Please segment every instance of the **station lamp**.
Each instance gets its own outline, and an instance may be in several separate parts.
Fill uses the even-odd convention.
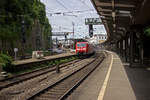
[[[116,28],[116,24],[113,24],[113,28],[115,29]]]
[[[115,11],[112,12],[112,17],[114,18],[116,15]]]
[[[105,16],[100,16],[100,18],[105,18]]]

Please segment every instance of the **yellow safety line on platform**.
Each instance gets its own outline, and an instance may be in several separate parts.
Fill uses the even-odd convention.
[[[97,100],[103,100],[106,89],[110,75],[111,69],[112,69],[113,59],[113,55],[111,54],[112,57],[110,65],[106,76],[102,87],[101,89]]]

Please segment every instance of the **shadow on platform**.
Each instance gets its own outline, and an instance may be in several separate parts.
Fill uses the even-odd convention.
[[[137,67],[139,68],[133,68],[129,67],[129,65],[125,63],[123,63],[124,67],[126,72],[131,85],[134,92],[137,100],[150,100],[150,68],[143,68]]]

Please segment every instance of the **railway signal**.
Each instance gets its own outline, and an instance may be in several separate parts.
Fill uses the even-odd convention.
[[[92,37],[93,37],[93,25],[90,24],[89,27],[89,36]]]
[[[92,37],[93,37],[93,25],[102,25],[102,21],[101,23],[100,18],[86,18],[85,21],[85,25],[89,25],[89,36]]]

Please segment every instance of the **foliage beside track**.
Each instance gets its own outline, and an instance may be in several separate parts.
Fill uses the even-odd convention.
[[[10,72],[14,72],[15,70],[15,68],[13,64],[12,63],[13,60],[12,59],[9,55],[1,53],[0,54],[0,65],[4,71]]]
[[[149,27],[144,30],[144,35],[145,35],[150,38],[150,28]]]
[[[61,64],[69,62],[78,58],[79,57],[72,57],[72,56],[68,58],[58,59],[51,61],[40,64],[41,63],[35,64],[32,65],[32,66],[25,68],[21,68],[21,65],[19,69],[13,64],[13,60],[12,60],[11,56],[7,55],[9,54],[0,53],[0,66],[2,70],[7,72],[11,74],[18,74],[26,72],[30,72],[37,69],[45,67],[51,67],[55,65]]]

